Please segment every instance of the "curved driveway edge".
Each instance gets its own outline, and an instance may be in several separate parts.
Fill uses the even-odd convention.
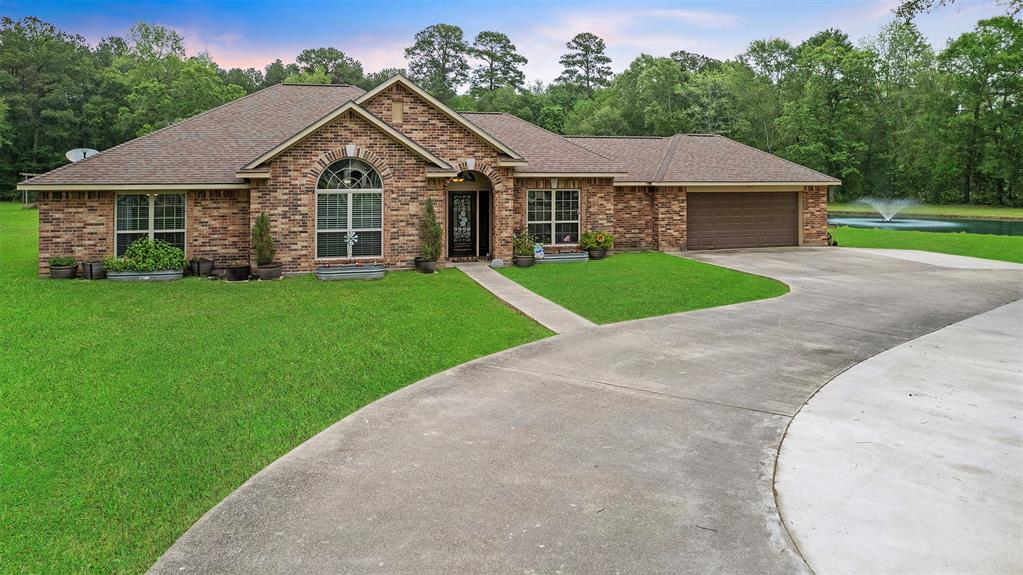
[[[904,341],[1020,298],[1020,272],[1000,270],[952,270],[844,250],[804,249],[703,253],[693,258],[783,280],[793,291],[778,298],[574,331],[459,366],[394,393],[345,418],[257,474],[197,522],[152,568],[152,573],[627,573],[733,572],[788,573],[808,571],[781,524],[774,501],[772,478],[778,447],[791,417],[822,384],[853,364]]]
[[[775,486],[782,517],[808,563],[820,575],[836,573],[1023,573],[1023,304],[1022,300],[973,317],[890,349],[849,369],[824,386],[793,419],[780,449]]]

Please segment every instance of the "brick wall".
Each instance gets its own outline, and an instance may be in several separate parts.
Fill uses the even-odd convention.
[[[654,197],[653,189],[649,187],[630,187],[614,187],[614,201],[615,223],[614,229],[616,250],[645,250],[656,249]]]
[[[555,189],[580,191],[580,235],[587,230],[615,230],[616,214],[614,198],[615,192],[610,178],[557,178],[557,186],[553,186],[552,178],[516,178],[513,211],[513,219],[516,228],[525,228],[527,221],[527,194],[529,190],[544,190]],[[577,245],[548,248],[550,252],[578,250]]]
[[[89,261],[101,259],[113,254],[114,193],[105,191],[77,191],[73,192],[39,192],[37,203],[39,211],[39,274],[47,274],[49,270],[48,261],[50,257],[71,255],[80,261]]]
[[[802,196],[802,235],[803,245],[812,246],[827,245],[827,186],[804,186]]]
[[[232,263],[243,263],[249,260],[250,230],[249,207],[249,190],[211,190],[209,191],[191,191],[187,193],[186,234],[186,250],[188,257],[203,257],[213,260],[218,270]]]
[[[687,196],[685,187],[669,186],[665,187],[655,187],[653,193],[655,222],[654,233],[656,248],[661,251],[676,251],[685,249],[687,236],[686,221],[686,202]]]

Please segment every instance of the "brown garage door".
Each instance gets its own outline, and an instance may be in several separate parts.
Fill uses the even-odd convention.
[[[710,249],[752,247],[787,246],[798,245],[799,205],[799,192],[691,192],[687,198],[687,249]]]

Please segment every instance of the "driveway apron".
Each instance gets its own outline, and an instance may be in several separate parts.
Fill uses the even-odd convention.
[[[841,249],[804,248],[700,253],[688,257],[785,281],[793,291],[778,298],[573,331],[465,364],[393,393],[344,419],[261,471],[198,521],[152,568],[152,573],[808,573],[780,520],[771,488],[778,448],[790,419],[819,387],[848,367],[900,343],[1023,297],[1020,270],[951,269]]]

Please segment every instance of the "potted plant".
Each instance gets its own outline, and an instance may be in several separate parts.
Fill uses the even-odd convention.
[[[436,264],[440,254],[442,229],[436,219],[432,199],[428,198],[424,204],[419,224],[420,244],[420,256],[415,258],[416,269],[424,273],[433,273],[436,268]]]
[[[82,264],[82,272],[85,279],[106,279],[106,270],[102,260],[97,261],[83,262]]]
[[[580,245],[583,249],[589,252],[590,259],[598,260],[606,257],[608,250],[614,247],[614,238],[612,234],[608,232],[597,230],[592,230],[584,233],[581,238]]]
[[[199,277],[207,277],[212,275],[213,267],[213,260],[200,257],[196,257],[189,260],[189,270],[191,275]]]
[[[108,257],[103,262],[107,272],[108,279],[116,281],[164,281],[180,279],[183,275],[185,260],[184,253],[181,249],[161,240],[155,240],[147,238],[140,238],[129,246],[122,257]]]
[[[54,279],[73,279],[77,276],[78,261],[72,256],[55,256],[48,259],[50,277]]]
[[[524,230],[520,230],[519,232],[513,235],[513,264],[520,267],[529,267],[535,265],[535,252],[536,236]]]
[[[273,261],[276,252],[275,243],[271,234],[269,219],[265,213],[260,213],[256,220],[252,230],[251,239],[251,247],[255,253],[258,275],[260,280],[280,279],[282,275],[282,263]]]

